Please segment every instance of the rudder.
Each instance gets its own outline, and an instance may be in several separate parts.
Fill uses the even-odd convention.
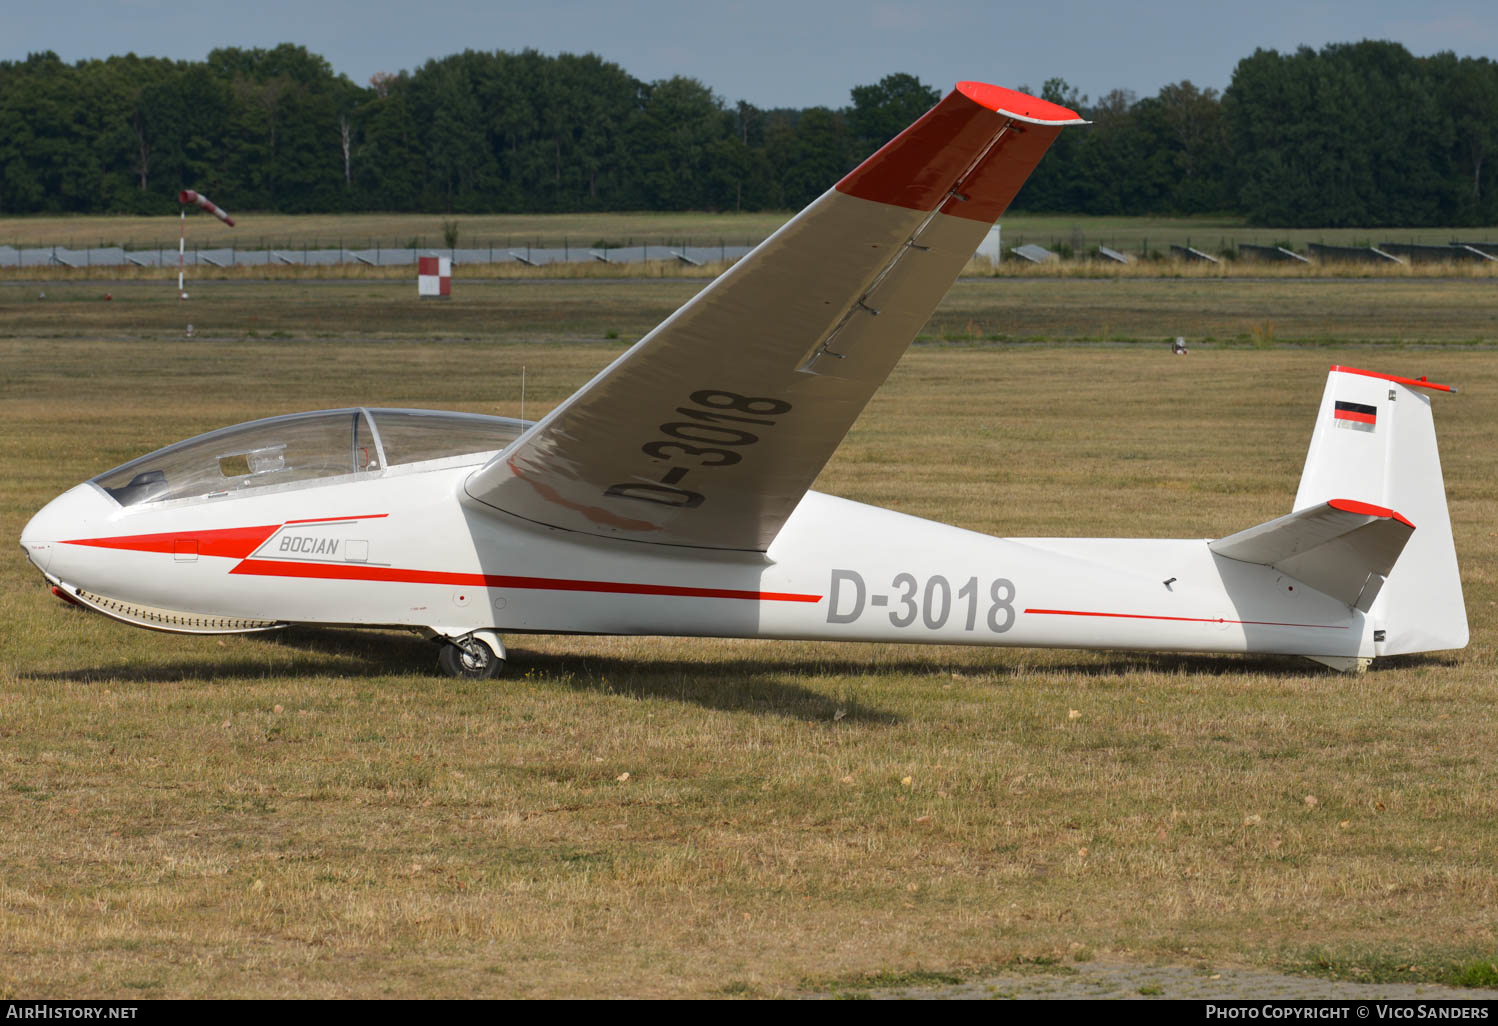
[[[1419,389],[1453,392],[1448,386],[1334,365],[1330,370],[1294,506],[1297,511],[1332,500],[1348,499],[1393,509],[1416,527],[1370,611],[1375,631],[1375,655],[1463,648],[1468,642],[1468,627],[1429,397]]]

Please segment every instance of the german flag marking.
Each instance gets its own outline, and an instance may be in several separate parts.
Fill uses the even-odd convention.
[[[1337,400],[1334,405],[1334,422],[1337,427],[1370,432],[1374,431],[1376,427],[1377,408],[1371,405]]]

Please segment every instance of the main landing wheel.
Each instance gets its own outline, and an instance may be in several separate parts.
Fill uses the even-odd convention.
[[[439,666],[446,675],[466,679],[491,679],[502,671],[505,661],[485,642],[473,636],[464,639],[442,643],[439,655]]]

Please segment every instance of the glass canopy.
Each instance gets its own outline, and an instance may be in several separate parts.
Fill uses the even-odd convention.
[[[279,416],[220,429],[168,446],[91,479],[123,505],[228,494],[246,489],[378,472],[386,468],[466,455],[485,456],[504,448],[529,425],[517,419],[451,412],[363,407]]]

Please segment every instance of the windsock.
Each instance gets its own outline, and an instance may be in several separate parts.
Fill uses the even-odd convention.
[[[212,214],[231,227],[235,226],[235,221],[224,211],[207,198],[191,190],[180,190],[179,195],[179,203],[184,205],[193,204]]]

